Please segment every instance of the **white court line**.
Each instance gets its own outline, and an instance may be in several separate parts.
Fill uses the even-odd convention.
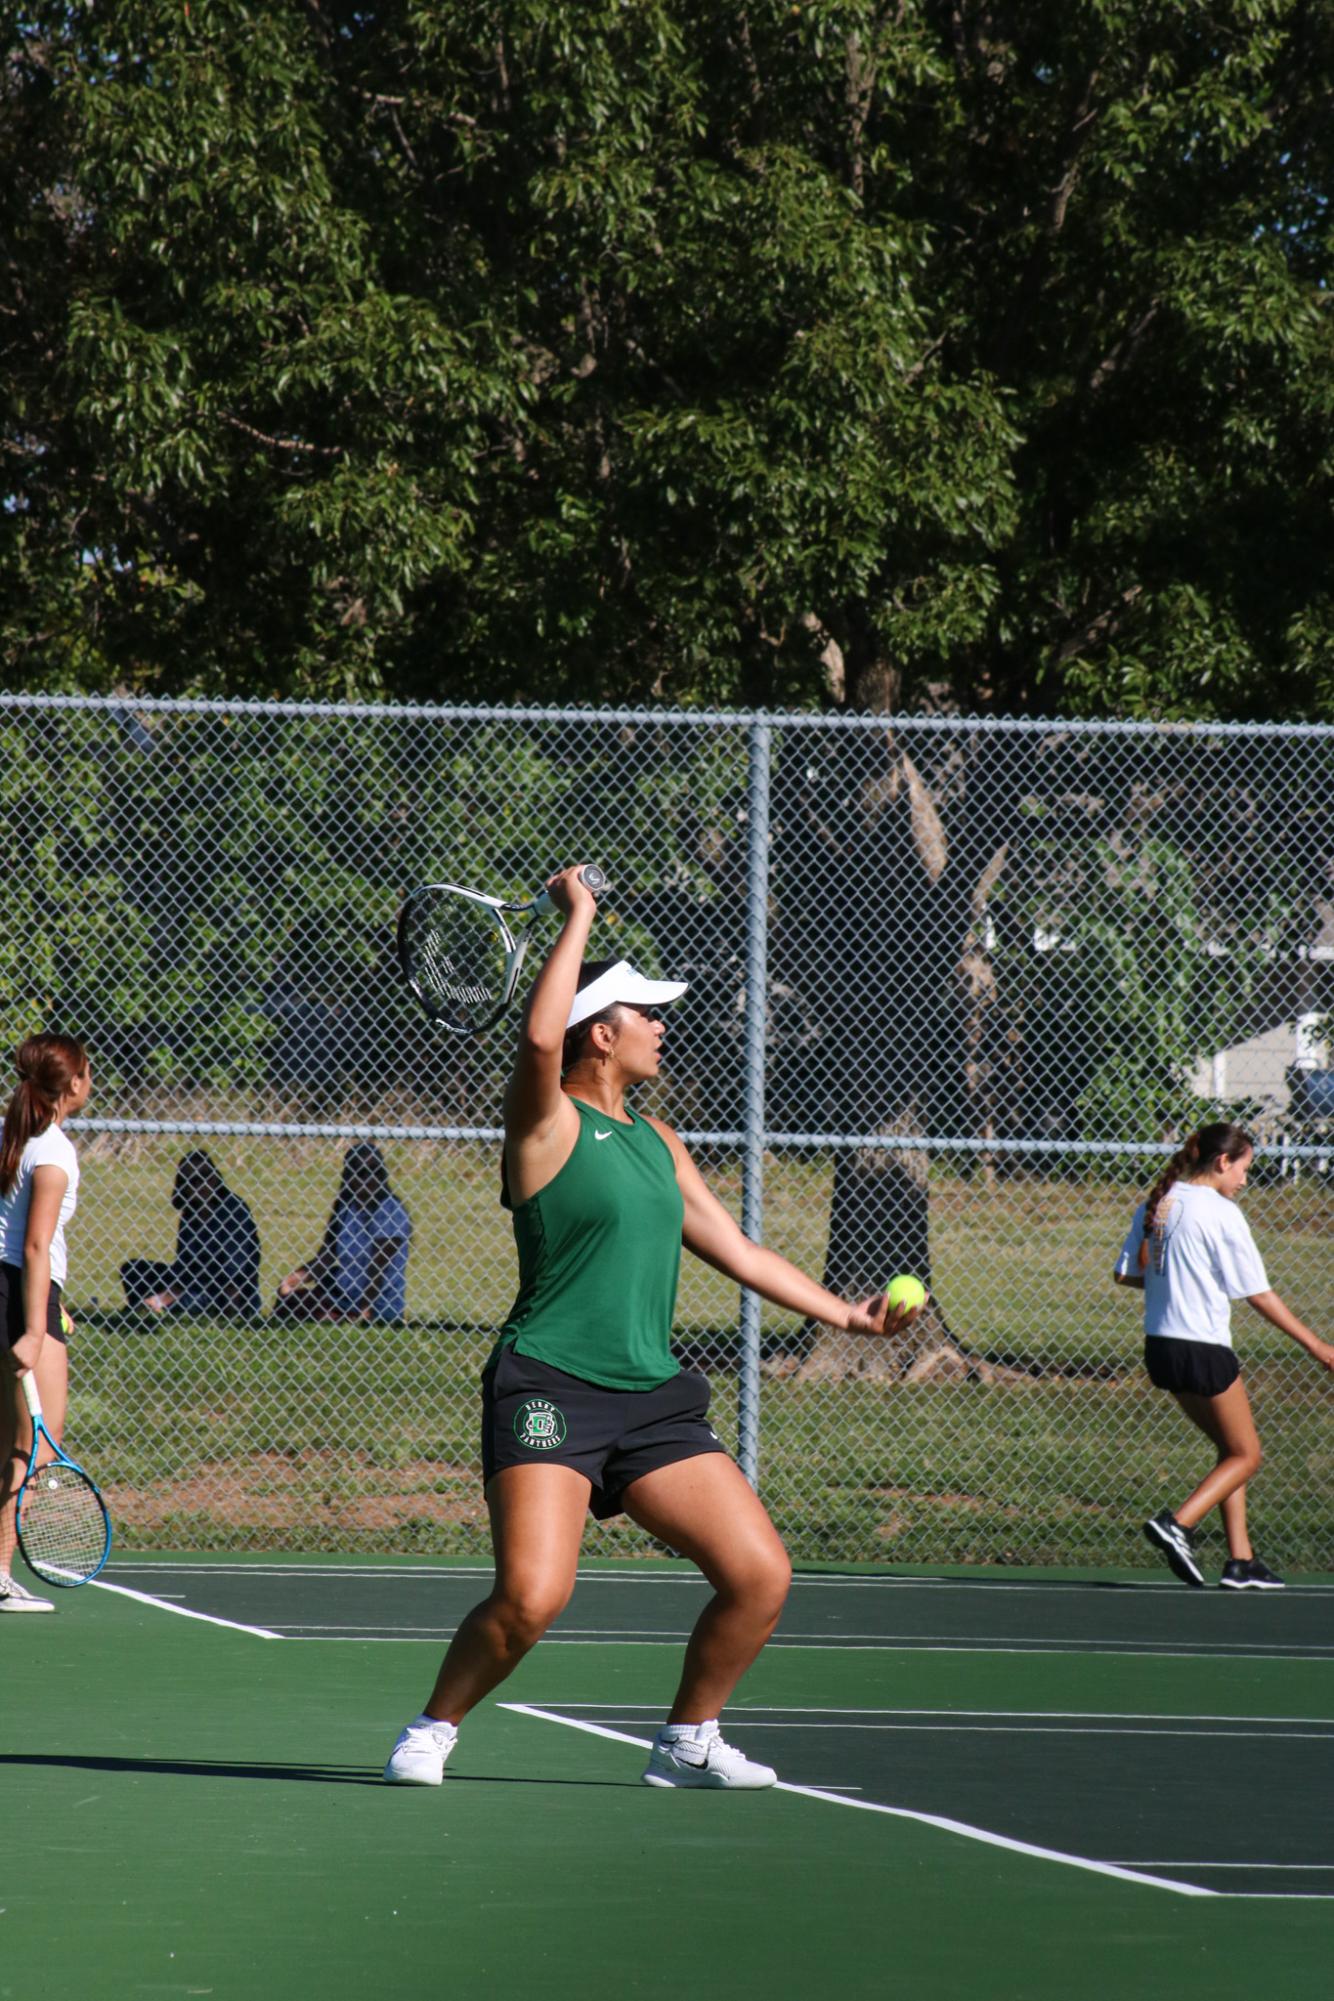
[[[934,1644],[948,1642],[954,1646],[989,1647],[998,1644],[1005,1650],[1026,1650],[1030,1643],[1014,1635],[947,1635],[908,1633],[818,1633],[784,1630],[780,1627],[771,1644],[823,1643],[829,1645],[877,1643],[898,1646],[919,1642]],[[1039,1644],[1043,1650],[1085,1651],[1090,1649],[1144,1646],[1144,1637],[1126,1638],[1091,1636],[1046,1636]],[[569,1634],[600,1634],[610,1637],[636,1637],[643,1628],[614,1629],[603,1625],[589,1629],[566,1624],[562,1629]],[[1270,1656],[1286,1658],[1289,1650],[1280,1643],[1250,1642],[1251,1657]],[[1196,1642],[1199,1652],[1226,1652],[1232,1643],[1224,1640],[1213,1641]],[[659,1636],[688,1638],[684,1629],[679,1634],[663,1631]],[[1328,1654],[1334,1658],[1334,1644],[1329,1645]]]
[[[792,1589],[857,1590],[950,1590],[1037,1594],[1043,1597],[1115,1588],[1181,1597],[1181,1585],[1150,1574],[1109,1586],[1091,1576],[1088,1582],[987,1581],[931,1576],[917,1578],[897,1576],[863,1578],[796,1573],[792,1581]],[[218,1564],[168,1559],[156,1563],[115,1560],[107,1567],[120,1572],[196,1571],[230,1575],[289,1575],[421,1578],[468,1578],[483,1575],[490,1565],[410,1564],[399,1565],[280,1562]],[[579,1584],[628,1583],[656,1588],[665,1584],[699,1587],[704,1581],[693,1567],[656,1572],[645,1562],[623,1570],[579,1570]],[[1298,1584],[1288,1587],[1297,1596],[1334,1595],[1334,1584]]]
[[[1201,1653],[1184,1650],[1081,1647],[1004,1646],[995,1643],[903,1645],[890,1641],[870,1645],[850,1644],[833,1638],[817,1645],[774,1638],[766,1643],[765,1652],[791,1651],[1014,1655],[1024,1658],[1050,1656],[1078,1659],[1100,1656],[1120,1660],[1178,1660],[1224,1664],[1250,1660],[1281,1664],[1328,1665],[1329,1655],[1229,1653]],[[437,1644],[450,1637],[454,1628],[442,1626],[434,1639],[396,1638],[393,1632],[304,1632],[291,1628],[275,1637],[287,1637],[295,1644]],[[541,1641],[543,1648],[558,1646],[638,1645],[644,1647],[679,1649],[688,1636],[684,1633],[666,1637],[635,1636],[608,1640],[602,1629],[588,1629],[587,1636],[570,1637],[568,1629],[563,1632],[548,1632]]]
[[[991,1724],[917,1721],[858,1723],[822,1723],[765,1721],[759,1726],[769,1730],[848,1730],[916,1733],[921,1734],[1003,1734],[1086,1735],[1097,1738],[1133,1736],[1156,1738],[1177,1737],[1219,1739],[1220,1733],[1210,1728],[1136,1727],[1093,1728],[1072,1724]],[[1270,1743],[1278,1741],[1311,1741],[1334,1744],[1334,1733],[1289,1731],[1276,1729],[1231,1730],[1221,1733],[1222,1742],[1254,1738]],[[746,1719],[734,1712],[729,1722],[733,1728],[746,1728]]]
[[[1309,1741],[1334,1744],[1334,1725],[1306,1731],[1289,1726],[1306,1720],[1323,1726],[1326,1719],[1237,1719],[1141,1716],[1105,1719],[1109,1725],[1127,1724],[1132,1727],[1085,1727],[1105,1722],[1097,1713],[1078,1713],[1069,1718],[1058,1712],[982,1712],[939,1710],[794,1711],[776,1707],[770,1709],[732,1708],[728,1724],[736,1730],[751,1727],[780,1730],[945,1732],[951,1734],[1062,1734],[1098,1737],[1218,1737],[1217,1723],[1254,1722],[1264,1727],[1253,1729],[1230,1728],[1221,1734],[1225,1741],[1255,1738],[1266,1742]],[[622,1713],[649,1705],[568,1703],[571,1710],[599,1709]],[[836,1714],[837,1721],[807,1721],[807,1716]],[[999,1720],[988,1722],[965,1720],[992,1715]],[[842,1720],[848,1717],[870,1717],[878,1720]],[[793,1715],[799,1720],[773,1720]]]
[[[737,1723],[767,1716],[816,1716],[978,1718],[1045,1720],[1150,1722],[1206,1724],[1243,1723],[1283,1725],[1306,1724],[1334,1727],[1334,1718],[1244,1715],[1180,1714],[1152,1712],[1092,1712],[981,1710],[938,1708],[814,1705],[764,1705],[748,1703],[730,1707],[729,1718]],[[651,1717],[658,1715],[660,1705],[651,1704],[573,1701],[564,1706],[572,1710],[643,1711]]]
[[[1283,1864],[1267,1862],[1144,1861],[1123,1865],[1147,1869],[1153,1868],[1199,1869],[1212,1871],[1230,1870],[1297,1873],[1295,1872],[1334,1873],[1334,1864]]]
[[[1281,1891],[1275,1892],[1252,1892],[1224,1890],[1214,1893],[1234,1901],[1283,1901],[1291,1903],[1325,1901],[1334,1902],[1334,1893]]]
[[[284,1621],[283,1636],[330,1635],[354,1639],[372,1636],[382,1638],[403,1638],[425,1636],[434,1640],[449,1637],[455,1628],[447,1626],[391,1626],[381,1621],[364,1626],[343,1622],[328,1624],[313,1622],[297,1623]]]
[[[830,1644],[869,1642],[891,1642],[900,1645],[919,1641],[932,1644],[943,1642],[984,1647],[998,1642],[1009,1651],[1022,1639],[1017,1635],[956,1634],[944,1635],[926,1633],[826,1634],[792,1631],[784,1632],[781,1627],[775,1637],[780,1643],[784,1640],[806,1643],[823,1640]],[[1042,1636],[1040,1644],[1044,1650],[1075,1650],[1145,1646],[1147,1636]],[[1286,1658],[1289,1650],[1282,1642],[1246,1642],[1252,1657],[1262,1655]],[[1233,1643],[1227,1640],[1202,1640],[1192,1641],[1192,1651],[1227,1653]],[[1314,1642],[1318,1649],[1334,1658],[1334,1644]],[[601,1627],[600,1631],[632,1630]],[[594,1630],[568,1627],[567,1631]]]
[[[261,1627],[247,1624],[200,1612],[168,1600],[112,1583],[101,1577],[90,1580],[92,1588],[107,1591],[184,1618],[248,1634],[270,1640],[280,1640],[283,1634]]]
[[[1139,1649],[1147,1658],[1163,1657],[1157,1647],[1148,1647],[1137,1641],[1058,1638],[1040,1643],[1013,1643],[1012,1636],[899,1634],[842,1634],[784,1633],[781,1628],[765,1649],[820,1646],[836,1650],[843,1648],[899,1651],[939,1646],[949,1651],[1045,1652],[1072,1652],[1078,1655],[1102,1649],[1121,1657],[1126,1650]],[[659,1629],[651,1633],[641,1628],[582,1627],[563,1623],[546,1637],[624,1643],[684,1644],[691,1636],[686,1629]],[[1225,1642],[1205,1643],[1198,1649],[1188,1649],[1171,1658],[1270,1659],[1281,1661],[1297,1658],[1281,1648],[1253,1649],[1243,1654],[1230,1651]],[[362,1628],[340,1622],[312,1630],[344,1631],[387,1631],[383,1623]],[[418,1626],[392,1629],[407,1632],[427,1630]]]
[[[1292,1654],[1279,1649],[1225,1651],[1226,1643],[1207,1643],[1201,1649],[1136,1648],[1133,1643],[1074,1641],[1014,1645],[975,1635],[944,1641],[932,1636],[778,1636],[768,1642],[769,1651],[808,1649],[887,1652],[990,1653],[1025,1656],[1071,1654],[1079,1657],[1102,1651],[1115,1659],[1274,1660],[1290,1663],[1323,1664],[1328,1654]],[[304,1643],[437,1644],[451,1629],[407,1628],[385,1633],[383,1628],[311,1630],[293,1625],[282,1632],[201,1612],[110,1582],[105,1575],[92,1581],[100,1588],[202,1622],[268,1639],[290,1638]],[[410,1571],[393,1567],[377,1570],[363,1566],[222,1565],[173,1563],[133,1565],[121,1562],[107,1567],[127,1574],[197,1572],[205,1574],[305,1576],[440,1576],[436,1570]],[[658,1647],[682,1645],[687,1633],[650,1636],[633,1629],[571,1628],[546,1636],[545,1644],[576,1645],[630,1643]],[[637,1582],[663,1582],[630,1573],[616,1574]],[[696,1577],[679,1577],[673,1582],[698,1583]],[[612,1573],[588,1573],[593,1581]],[[453,1574],[474,1577],[479,1573],[469,1570]]]
[[[1007,1851],[1190,1897],[1215,1898],[1227,1893],[1032,1844],[946,1817],[876,1802],[848,1798],[841,1793],[777,1781],[776,1790],[925,1825]],[[498,1703],[502,1708],[646,1750],[651,1749],[651,1741],[525,1703]]]

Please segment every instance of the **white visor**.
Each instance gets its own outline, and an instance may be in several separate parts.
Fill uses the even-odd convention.
[[[657,1006],[676,1000],[687,991],[687,983],[649,980],[636,971],[627,961],[621,960],[576,993],[567,1021],[567,1031],[592,1016],[615,1004],[621,1003],[639,1006]]]

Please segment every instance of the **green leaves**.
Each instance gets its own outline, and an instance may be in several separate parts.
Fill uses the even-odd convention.
[[[1321,706],[1331,634],[1323,576],[1330,487],[1329,124],[1319,82],[1334,63],[1334,22],[1294,0],[1132,5],[1130,0],[818,5],[482,3],[259,9],[240,0],[201,0],[189,12],[126,0],[83,10],[35,0],[8,32],[0,86],[0,364],[5,382],[0,639],[11,678],[210,691],[824,702],[832,694],[811,627],[838,641],[853,703],[947,689],[961,706],[1227,714]]]

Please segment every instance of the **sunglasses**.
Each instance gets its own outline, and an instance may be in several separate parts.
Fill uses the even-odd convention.
[[[665,1018],[663,1011],[659,1006],[644,1006],[632,1003],[622,1003],[621,1005],[640,1015],[646,1021],[652,1023],[662,1022]]]

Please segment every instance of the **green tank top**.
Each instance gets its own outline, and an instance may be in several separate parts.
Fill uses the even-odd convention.
[[[636,1115],[625,1125],[572,1098],[580,1128],[571,1156],[547,1186],[512,1211],[519,1266],[519,1292],[498,1339],[522,1354],[601,1386],[622,1390],[655,1389],[680,1371],[670,1351],[685,1210],[670,1149],[652,1125]]]

